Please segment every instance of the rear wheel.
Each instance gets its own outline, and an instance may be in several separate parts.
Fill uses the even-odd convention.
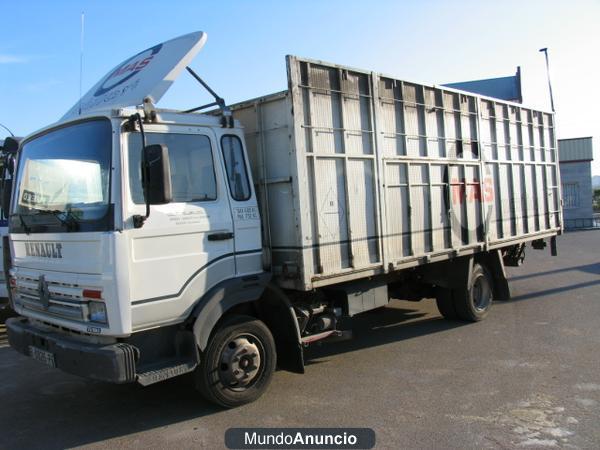
[[[436,301],[437,307],[440,313],[445,318],[449,320],[456,320],[458,317],[454,304],[453,295],[453,290],[448,288],[436,287]]]
[[[492,304],[493,298],[493,280],[487,269],[479,263],[474,263],[470,279],[469,286],[451,289],[439,288],[436,300],[440,312],[446,319],[458,319],[466,321],[479,321],[484,319],[488,314]]]
[[[195,376],[197,388],[207,400],[225,407],[230,408],[254,401],[262,395],[270,383],[276,364],[276,353],[274,340],[269,330],[263,322],[252,317],[237,315],[231,317],[213,334],[201,359],[200,365],[196,370]]]

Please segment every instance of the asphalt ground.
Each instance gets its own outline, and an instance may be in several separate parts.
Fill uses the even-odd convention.
[[[159,448],[223,448],[225,430],[231,427],[369,427],[375,429],[378,448],[600,448],[600,230],[568,233],[558,238],[559,257],[551,257],[548,249],[539,252],[529,249],[524,266],[510,269],[512,301],[495,303],[487,320],[472,325],[446,321],[439,316],[433,299],[417,303],[393,301],[388,308],[367,313],[354,323],[354,340],[310,348],[305,375],[278,371],[267,393],[255,403],[233,410],[222,410],[205,402],[193,389],[189,377],[181,377],[145,388],[134,385],[113,385],[90,381],[49,369],[11,350],[0,335],[0,449],[11,449],[83,447],[100,449]]]

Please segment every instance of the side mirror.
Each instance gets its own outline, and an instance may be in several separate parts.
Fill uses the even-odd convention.
[[[1,200],[2,216],[7,217],[9,216],[10,208],[10,204],[12,189],[12,179],[6,179],[2,181],[1,192]]]
[[[13,156],[17,153],[19,145],[20,139],[20,138],[11,137],[7,137],[4,142],[2,150],[5,154],[9,154]]]
[[[145,175],[143,181],[145,186],[146,202],[151,205],[171,203],[172,199],[172,192],[170,166],[168,149],[166,145],[162,144],[154,144],[144,147],[143,152],[143,163],[145,170],[142,171]]]

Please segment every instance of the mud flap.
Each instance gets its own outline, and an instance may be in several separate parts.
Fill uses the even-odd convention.
[[[304,363],[303,346],[301,341],[298,323],[294,310],[289,300],[283,291],[277,287],[270,284],[267,286],[261,299],[258,303],[261,310],[261,316],[271,331],[274,337],[276,345],[278,361],[278,366],[282,369],[298,373],[304,373]]]
[[[488,268],[491,272],[494,282],[494,300],[507,301],[511,299],[510,287],[507,279],[501,250],[490,251],[487,258],[486,257]]]

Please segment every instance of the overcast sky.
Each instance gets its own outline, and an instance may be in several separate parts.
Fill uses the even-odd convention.
[[[0,122],[18,135],[25,135],[60,118],[79,99],[80,14],[85,11],[83,87],[84,92],[111,68],[126,58],[152,45],[192,31],[202,30],[208,33],[208,43],[191,65],[230,103],[282,90],[286,87],[284,55],[293,54],[386,73],[402,79],[433,83],[442,83],[515,74],[517,65],[522,67],[524,104],[549,110],[549,100],[543,55],[537,50],[548,46],[557,115],[558,138],[594,136],[595,156],[592,173],[600,176],[600,119],[594,111],[600,104],[600,91],[597,86],[600,66],[600,1],[405,1],[213,1],[57,1],[2,1],[0,51]],[[189,108],[208,100],[206,94],[184,73],[158,105],[165,107]],[[7,134],[0,128],[0,139]]]

